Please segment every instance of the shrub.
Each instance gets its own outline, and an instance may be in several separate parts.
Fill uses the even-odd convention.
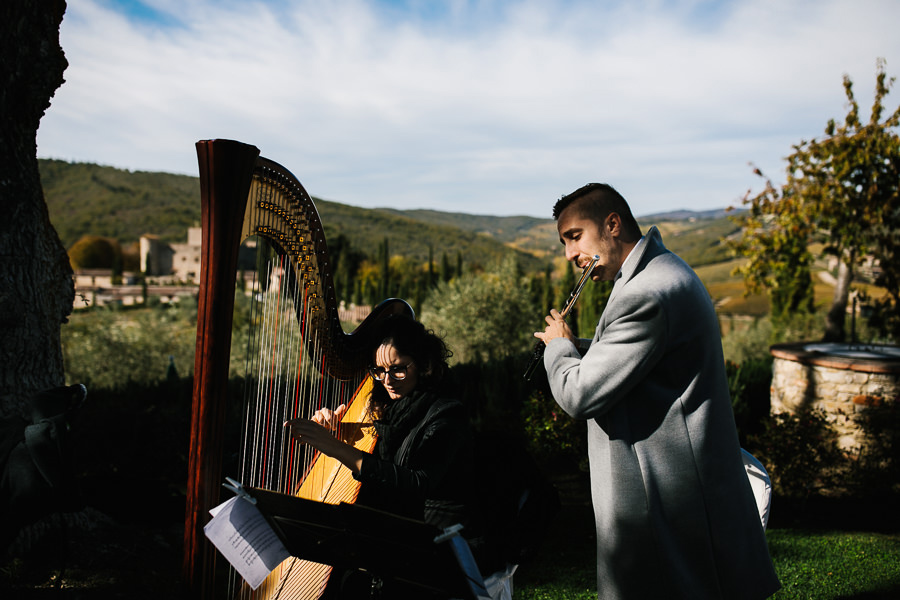
[[[117,269],[121,273],[122,257],[122,251],[120,245],[115,239],[92,235],[86,235],[74,243],[68,251],[70,261],[74,269],[90,269],[94,268]]]
[[[161,305],[153,308],[133,308],[113,310],[103,308],[80,311],[71,317],[69,323],[60,330],[67,382],[72,383],[83,383],[92,388],[121,389],[130,384],[150,385],[166,378],[170,364],[174,363],[178,374],[187,375],[192,372],[196,332],[196,303],[187,297],[176,306]]]
[[[854,420],[863,433],[865,444],[850,454],[849,459],[851,466],[848,473],[848,483],[852,485],[858,495],[871,496],[881,496],[899,491],[900,481],[900,461],[897,457],[897,453],[900,449],[900,398],[889,400],[876,398],[871,406],[854,414]]]
[[[563,411],[553,399],[549,392],[543,389],[537,389],[526,399],[523,409],[523,423],[526,437],[533,455],[541,457],[543,463],[564,463],[574,465],[580,470],[588,471],[587,430],[584,421],[575,420]]]
[[[810,409],[799,414],[777,413],[764,420],[761,433],[748,436],[746,448],[766,466],[772,481],[775,493],[782,497],[801,500],[824,490],[833,490],[843,469],[845,456],[839,448],[836,434],[829,425],[826,415],[818,409]]]
[[[769,349],[772,332],[772,326],[769,318],[757,318],[747,325],[732,318],[728,320],[722,320],[722,324],[728,327],[727,333],[723,337],[722,341],[723,349],[726,359],[739,365],[747,360],[760,360],[770,357]]]
[[[516,271],[515,264],[505,265],[499,274],[480,274],[470,273],[446,282],[441,282],[427,298],[421,316],[421,321],[443,337],[454,353],[453,361],[458,363],[488,361],[514,355],[533,345],[534,315],[539,314],[521,278]]]
[[[543,467],[577,466],[587,471],[586,428],[584,422],[573,419],[561,410],[550,394],[545,377],[537,375],[533,382],[526,381],[523,375],[532,352],[490,361],[458,364],[451,367],[451,373],[470,409],[475,426],[480,431],[504,432],[524,439],[529,453]]]
[[[770,413],[770,394],[772,374],[772,356],[746,360],[739,364],[730,361],[725,364],[735,421],[742,445],[746,445],[748,435],[758,434],[762,430],[763,422]]]
[[[522,376],[521,356],[511,356],[503,358],[480,362],[470,362],[452,365],[451,372],[462,397],[470,408],[470,412],[477,428],[484,430],[500,430],[521,429],[521,424],[523,400],[528,393],[525,380]]]

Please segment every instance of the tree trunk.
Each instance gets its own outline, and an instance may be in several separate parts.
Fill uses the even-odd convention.
[[[40,182],[36,148],[36,136],[41,118],[50,104],[50,99],[62,83],[67,62],[59,43],[59,29],[66,6],[64,0],[6,0],[0,4],[0,416],[24,411],[24,402],[33,392],[64,384],[64,374],[60,344],[60,326],[71,312],[74,299],[74,282],[66,251],[50,221]]]
[[[839,262],[836,284],[832,304],[826,316],[826,321],[824,341],[831,342],[844,342],[846,338],[845,330],[846,312],[853,275],[852,267],[855,257],[851,252],[850,255],[842,258]]]

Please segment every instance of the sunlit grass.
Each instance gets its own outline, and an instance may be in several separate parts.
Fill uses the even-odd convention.
[[[768,531],[770,551],[782,584],[782,590],[772,597],[778,600],[799,599],[813,599],[823,600],[845,598],[900,598],[900,535],[887,535],[872,533],[838,532],[816,532],[786,529]]]
[[[819,531],[799,529],[768,529],[767,534],[771,556],[783,588],[771,598],[778,600],[833,600],[855,598],[870,600],[900,598],[900,535],[861,532]],[[594,524],[588,507],[565,507],[557,522],[557,526],[536,560],[521,567],[514,580],[514,600],[586,600],[596,598]]]

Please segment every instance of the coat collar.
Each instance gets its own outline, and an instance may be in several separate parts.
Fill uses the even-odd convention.
[[[613,288],[608,299],[608,303],[612,301],[621,287],[627,284],[630,279],[640,270],[645,266],[649,259],[666,251],[665,247],[662,241],[660,232],[656,226],[652,226],[645,236],[642,243],[635,247],[628,256],[623,264],[619,275],[614,282]]]
[[[639,245],[626,259],[622,266],[621,275],[622,284],[626,283],[646,263],[646,259],[657,255],[665,251],[665,247],[662,241],[660,232],[656,226],[652,226],[645,236],[644,243]]]
[[[637,273],[644,268],[651,259],[667,251],[664,246],[658,229],[654,225],[645,236],[644,243],[634,249],[623,264],[621,275],[615,282],[594,334],[594,341],[598,340],[605,328],[608,313],[606,308],[611,305],[619,290]]]

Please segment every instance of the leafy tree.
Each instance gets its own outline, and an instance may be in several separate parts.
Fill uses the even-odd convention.
[[[885,336],[890,336],[895,342],[900,340],[900,266],[900,228],[897,223],[899,210],[895,207],[892,221],[878,222],[872,230],[876,241],[872,254],[881,267],[873,282],[888,292],[882,298],[870,298],[865,294],[860,294],[863,302],[867,302],[872,309],[869,324]]]
[[[608,281],[595,282],[591,280],[586,283],[576,304],[574,316],[577,321],[579,337],[589,338],[593,336],[612,289],[612,282]]]
[[[62,332],[62,345],[67,377],[70,383],[81,382],[92,388],[123,389],[130,384],[149,385],[165,379],[170,361],[174,361],[176,369],[184,375],[192,372],[196,335],[196,301],[186,296],[175,306],[159,305],[153,308],[120,310],[94,309],[79,314]],[[235,318],[237,335],[232,352],[246,352],[247,344],[239,341],[247,336],[246,317],[238,310]],[[239,293],[236,297],[237,304],[248,304],[250,299]],[[242,365],[246,363],[234,361],[231,365]]]
[[[509,257],[504,260],[498,273],[467,273],[448,282],[440,282],[426,299],[421,317],[425,324],[443,336],[454,353],[454,363],[501,359],[524,351],[533,345],[534,319],[536,311],[527,286],[518,270],[515,258]]]
[[[442,254],[441,265],[441,281],[448,282],[452,279],[453,275],[448,256],[447,256],[446,252]]]
[[[113,269],[118,265],[121,272],[122,256],[122,251],[119,244],[115,239],[92,235],[86,235],[79,239],[69,250],[69,259],[74,269],[91,269],[96,268]]]
[[[736,248],[750,260],[737,270],[743,275],[749,291],[758,292],[765,288],[769,290],[771,312],[776,323],[798,312],[813,312],[813,291],[810,268],[812,260],[808,245],[815,232],[812,222],[799,213],[790,198],[786,199],[771,183],[767,182],[765,191],[754,198],[750,212],[736,219],[744,225],[743,236]]]
[[[122,267],[123,271],[129,271],[136,272],[140,270],[140,243],[136,241],[122,247]]]
[[[552,263],[547,263],[543,272],[539,274],[532,274],[529,278],[529,291],[537,311],[533,318],[535,331],[541,328],[545,325],[544,318],[553,307],[554,290],[554,286],[552,277],[553,267]]]
[[[358,304],[372,304],[378,301],[377,299],[380,289],[380,270],[377,264],[367,259],[360,263],[357,273],[356,284],[358,287],[358,293],[354,294],[359,297]]]
[[[545,269],[540,288],[540,293],[541,319],[545,315],[549,314],[550,309],[554,307],[552,305],[554,289],[552,276],[553,268],[551,263],[548,263]]]
[[[555,308],[558,311],[562,311],[572,291],[576,284],[577,279],[574,268],[572,264],[567,263],[564,268],[563,276],[557,289],[556,300],[551,308]],[[577,314],[572,314],[566,319],[571,328],[574,335],[579,336]]]
[[[428,288],[431,289],[435,285],[436,281],[436,276],[434,271],[434,267],[433,246],[429,244],[428,249]]]
[[[380,273],[381,277],[380,282],[380,286],[381,298],[387,298],[389,294],[390,284],[390,272],[389,263],[390,259],[389,242],[388,237],[384,237],[382,244],[379,247],[379,262],[381,266]]]
[[[365,255],[353,247],[350,241],[342,232],[328,240],[328,248],[331,261],[335,288],[338,301],[355,302],[356,276],[362,263],[365,259]]]
[[[743,200],[751,206],[747,214],[735,219],[744,226],[742,237],[734,245],[738,252],[750,259],[740,270],[750,291],[770,290],[774,314],[779,315],[811,309],[811,297],[809,244],[816,241],[824,242],[824,251],[838,260],[837,282],[832,303],[826,317],[825,340],[842,341],[845,337],[845,316],[851,284],[856,268],[868,254],[881,260],[882,283],[889,284],[890,300],[881,306],[882,311],[896,315],[900,308],[896,290],[898,262],[895,258],[900,226],[900,142],[896,130],[900,117],[900,107],[882,121],[884,100],[895,80],[886,78],[883,59],[877,62],[875,95],[868,123],[862,123],[849,76],[842,79],[850,111],[841,125],[830,119],[825,129],[825,138],[801,142],[787,159],[787,181],[779,190],[769,182],[760,194]]]
[[[397,297],[407,299],[411,296],[412,291],[420,277],[424,277],[424,273],[407,257],[400,255],[395,255],[390,257],[388,264],[390,284],[384,297],[378,300],[390,297]]]

